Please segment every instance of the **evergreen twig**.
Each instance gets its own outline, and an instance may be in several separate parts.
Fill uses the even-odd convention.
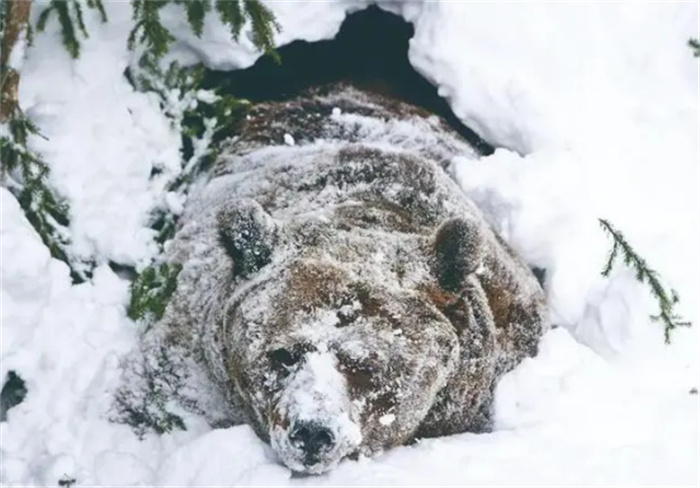
[[[20,75],[16,67],[10,65],[10,54],[17,48],[23,32],[28,31],[31,2],[17,2],[3,1],[0,5],[2,32],[2,53],[0,57],[0,181],[16,198],[25,215],[53,256],[68,263],[68,257],[65,251],[68,242],[66,225],[68,210],[65,204],[51,189],[48,182],[49,168],[40,155],[29,148],[29,140],[32,135],[42,137],[37,126],[24,114],[19,105],[18,90]],[[76,282],[80,278],[74,274],[73,277]]]
[[[211,10],[211,4],[210,0],[175,0],[176,3],[181,5],[185,8],[188,21],[192,30],[198,38],[202,36],[205,15]]]
[[[194,33],[198,38],[202,34],[206,15],[212,10],[212,0],[132,0],[132,7],[135,24],[128,38],[128,46],[132,51],[138,42],[144,45],[149,53],[157,58],[162,58],[175,38],[160,22],[160,9],[171,2],[182,6],[185,10],[188,22]],[[253,43],[258,48],[278,59],[274,43],[274,34],[280,30],[280,26],[277,22],[272,12],[258,0],[215,0],[214,7],[216,12],[223,23],[229,26],[233,37],[236,41],[245,23],[246,19],[250,21],[253,34]]]
[[[175,290],[177,277],[181,269],[181,265],[170,265],[165,263],[148,267],[142,271],[138,277],[131,285],[131,299],[126,314],[133,320],[144,320],[148,323],[159,320],[163,315],[169,299]]]
[[[609,277],[614,265],[617,256],[621,254],[624,263],[635,271],[635,278],[641,283],[648,285],[652,294],[656,298],[659,308],[659,314],[649,316],[654,321],[663,323],[665,343],[669,344],[671,331],[679,327],[689,327],[692,323],[684,320],[679,314],[675,313],[674,308],[679,301],[678,293],[674,289],[667,290],[662,284],[658,273],[649,267],[646,261],[635,252],[620,231],[616,229],[606,219],[599,219],[599,223],[606,233],[613,238],[613,247],[609,254],[601,274],[605,277]]]
[[[241,30],[244,24],[245,20],[239,1],[216,0],[215,8],[218,13],[220,18],[223,23],[229,26],[233,38],[237,41]]]
[[[157,59],[147,53],[140,60],[133,77],[137,90],[154,92],[160,99],[162,110],[182,136],[183,171],[168,187],[168,191],[176,191],[191,180],[207,162],[214,158],[220,142],[234,134],[251,104],[246,100],[237,98],[229,94],[221,94],[216,90],[201,90],[205,72],[202,65],[184,68],[174,61],[164,70]],[[196,151],[194,146],[204,146],[202,150]]]
[[[68,209],[67,204],[53,192],[48,183],[49,169],[39,154],[28,148],[28,140],[31,134],[43,137],[39,132],[38,127],[16,106],[7,123],[2,125],[0,136],[0,154],[2,179],[6,182],[9,189],[16,197],[27,218],[49,250],[52,256],[67,263],[71,268],[74,283],[84,281],[84,277],[73,269],[65,250],[69,243],[67,235]]]
[[[128,48],[131,50],[135,49],[137,41],[145,45],[148,51],[157,58],[160,58],[166,54],[169,46],[175,39],[165,27],[163,27],[160,21],[160,9],[171,0],[132,0],[133,17],[135,21],[135,25],[129,35],[128,40]]]
[[[85,38],[89,37],[87,29],[84,22],[82,4],[80,0],[51,0],[48,5],[39,15],[37,22],[36,28],[39,33],[45,30],[48,20],[54,11],[61,27],[61,31],[62,41],[67,51],[74,59],[79,57],[80,53],[80,42],[77,30]],[[100,15],[102,22],[107,22],[107,17],[102,0],[88,0],[85,4],[88,8],[97,10]]]
[[[265,6],[257,0],[243,0],[247,16],[251,21],[251,25],[253,33],[253,43],[267,54],[271,54],[274,59],[279,62],[279,56],[274,47],[274,33],[282,30],[271,11]]]
[[[149,91],[158,95],[163,113],[170,119],[174,129],[181,133],[182,143],[181,147],[182,169],[178,174],[161,175],[160,178],[166,177],[166,190],[181,193],[186,193],[188,185],[202,169],[213,163],[221,142],[235,133],[250,104],[247,100],[242,100],[228,94],[220,94],[215,90],[205,90],[201,88],[205,73],[203,65],[184,68],[173,62],[165,69],[156,57],[146,53],[135,67],[130,68],[130,78],[138,91]],[[153,223],[151,227],[158,232],[156,240],[160,245],[173,236],[177,219],[168,208],[160,208],[153,212]],[[154,168],[156,174],[160,174],[159,168]]]

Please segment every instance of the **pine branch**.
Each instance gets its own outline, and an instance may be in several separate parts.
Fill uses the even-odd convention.
[[[80,53],[80,41],[77,34],[78,30],[84,38],[88,38],[89,36],[84,20],[81,0],[51,0],[48,5],[39,15],[36,26],[37,32],[43,32],[46,28],[47,23],[52,14],[55,13],[61,28],[61,35],[63,44],[68,52],[74,59],[79,57]],[[85,4],[88,8],[97,10],[100,15],[102,22],[107,22],[107,17],[102,0],[87,0]]]
[[[157,58],[161,58],[167,53],[169,46],[175,39],[165,27],[163,27],[160,21],[160,9],[167,4],[171,0],[133,0],[132,6],[136,23],[129,36],[128,41],[128,48],[133,51],[137,41],[145,45],[148,51]]]
[[[617,242],[618,241],[614,241],[613,247],[610,252],[608,256],[606,264],[602,272],[603,277],[608,277],[613,267],[615,259],[617,256],[619,250],[619,246]]]
[[[222,22],[229,26],[233,39],[237,41],[241,30],[245,22],[245,18],[241,9],[239,1],[221,0],[216,0],[216,9]]]
[[[623,262],[635,271],[635,278],[641,283],[648,285],[652,294],[656,298],[659,308],[659,314],[650,316],[653,321],[660,322],[664,325],[664,335],[666,344],[670,343],[670,337],[671,331],[679,327],[688,327],[692,324],[674,312],[674,307],[680,301],[677,292],[672,289],[668,290],[662,285],[661,280],[657,272],[649,267],[646,261],[635,252],[620,231],[616,229],[605,219],[599,219],[599,223],[606,233],[613,238],[613,246],[601,274],[605,277],[609,277],[617,256],[622,253]]]
[[[253,32],[253,43],[267,54],[272,55],[275,60],[279,62],[279,57],[275,50],[274,39],[274,34],[281,29],[274,16],[270,10],[257,0],[243,0],[247,15],[250,20]]]
[[[101,20],[103,23],[107,22],[107,15],[103,5],[102,0],[87,0],[87,6],[92,9],[97,9],[100,15]]]
[[[173,126],[182,135],[183,170],[169,186],[170,191],[176,191],[198,174],[200,168],[214,157],[220,142],[235,133],[243,118],[250,104],[247,100],[242,100],[228,94],[220,94],[215,90],[202,90],[205,69],[202,65],[186,68],[180,67],[176,62],[172,62],[167,69],[163,69],[157,59],[147,53],[140,60],[137,68],[133,68],[132,76],[137,90],[154,92],[160,98],[161,108],[167,117],[171,119]]]
[[[82,11],[82,7],[78,1],[72,3],[75,13],[76,21],[79,28],[81,32],[86,38],[89,37],[87,30],[85,26]]]
[[[131,285],[131,297],[127,312],[127,316],[134,320],[144,320],[152,322],[160,319],[163,315],[168,302],[176,287],[177,277],[181,269],[181,265],[163,263],[148,267],[142,271],[138,277]]]
[[[215,160],[221,142],[235,134],[243,120],[250,103],[228,94],[220,94],[213,90],[202,89],[205,71],[202,65],[184,68],[173,62],[166,68],[153,56],[146,53],[139,61],[138,65],[130,68],[129,78],[132,82],[135,89],[154,93],[159,97],[162,112],[170,119],[172,126],[181,136],[181,169],[178,173],[170,172],[164,175],[156,165],[153,169],[168,191],[186,194],[190,182]],[[166,207],[153,209],[150,227],[157,232],[156,242],[163,244],[173,236],[178,218]]]
[[[177,4],[183,5],[186,11],[188,22],[193,31],[197,37],[201,37],[203,30],[205,16],[211,9],[211,0],[176,0]]]
[[[61,33],[64,46],[69,53],[74,59],[78,57],[80,49],[80,42],[78,41],[72,19],[69,10],[69,3],[63,0],[56,0],[54,9],[57,13],[58,19],[61,25]]]
[[[135,24],[128,38],[128,46],[132,51],[136,46],[137,42],[144,45],[148,54],[157,58],[162,58],[167,52],[171,43],[175,41],[175,37],[160,23],[159,10],[170,2],[184,7],[188,22],[194,34],[199,38],[202,34],[206,16],[212,9],[212,0],[132,0],[132,8]],[[221,21],[229,27],[233,38],[237,41],[247,17],[251,24],[254,45],[278,60],[278,56],[275,50],[274,39],[275,33],[280,31],[280,26],[275,19],[273,13],[258,0],[215,0],[215,9]]]
[[[37,22],[36,28],[38,32],[42,32],[45,30],[48,19],[51,13],[56,7],[52,4],[51,4],[43,10],[39,15]]]
[[[38,153],[28,149],[28,139],[31,134],[43,137],[34,123],[25,116],[19,107],[15,107],[10,119],[3,127],[2,136],[0,136],[0,156],[3,180],[13,181],[8,187],[15,196],[30,223],[35,229],[53,257],[67,263],[71,269],[74,282],[83,282],[85,277],[74,271],[65,250],[69,242],[66,229],[68,222],[68,207],[50,188],[48,180],[49,169]]]

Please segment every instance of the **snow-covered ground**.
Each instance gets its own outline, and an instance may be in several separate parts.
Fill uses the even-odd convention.
[[[0,425],[2,485],[55,485],[65,474],[81,485],[532,485],[699,485],[698,396],[689,392],[699,386],[700,206],[699,65],[685,42],[698,34],[698,3],[390,2],[381,4],[416,25],[408,56],[416,69],[438,86],[458,116],[499,149],[491,157],[455,161],[455,177],[509,240],[531,263],[546,267],[553,322],[559,326],[544,337],[538,357],[528,360],[501,382],[497,397],[497,424],[494,433],[435,439],[393,450],[375,459],[345,462],[327,476],[294,479],[246,426],[214,431],[196,421],[185,431],[139,441],[129,428],[104,420],[119,373],[119,358],[135,344],[138,328],[125,314],[129,286],[108,268],[107,260],[145,265],[157,250],[147,223],[147,211],[165,199],[159,182],[148,181],[152,164],[173,172],[179,170],[179,137],[160,111],[155,97],[133,91],[123,75],[132,55],[125,49],[131,13],[128,3],[106,2],[110,21],[102,25],[91,11],[86,17],[90,34],[79,60],[72,61],[61,46],[55,21],[35,41],[22,67],[21,104],[49,139],[34,142],[50,164],[52,183],[70,201],[74,252],[100,262],[92,282],[71,287],[67,266],[51,258],[8,191],[2,188],[2,338],[0,378],[15,369],[27,382],[28,396]],[[671,346],[664,345],[661,326],[648,320],[656,304],[630,271],[618,266],[609,280],[599,276],[611,243],[597,224],[597,217],[610,219],[681,296],[679,311],[696,325],[673,334]],[[284,29],[279,44],[297,39],[318,40],[334,36],[345,16],[367,4],[351,0],[339,2],[271,2]],[[183,60],[205,59],[212,67],[247,67],[258,57],[245,35],[241,46],[229,41],[226,29],[210,18],[201,41],[190,36],[176,8],[166,16],[181,40],[172,54]]]

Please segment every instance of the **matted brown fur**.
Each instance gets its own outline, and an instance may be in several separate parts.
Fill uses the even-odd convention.
[[[548,326],[544,293],[528,267],[490,227],[479,210],[442,170],[452,157],[475,155],[443,122],[417,109],[342,86],[287,102],[262,104],[254,111],[238,138],[232,139],[209,176],[193,190],[168,253],[169,260],[183,265],[174,296],[163,318],[144,339],[144,358],[154,349],[164,351],[178,363],[178,383],[169,393],[187,408],[204,414],[214,426],[248,422],[291,469],[312,473],[329,470],[342,459],[371,454],[424,437],[490,429],[493,395],[498,379],[525,357],[536,353],[539,339]],[[311,423],[327,427],[333,440],[311,463],[292,439],[297,426]],[[293,134],[297,146],[283,146],[284,134]]]

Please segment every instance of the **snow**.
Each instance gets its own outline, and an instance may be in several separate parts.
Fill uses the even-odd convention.
[[[386,414],[379,418],[379,421],[382,426],[383,425],[387,426],[392,424],[395,420],[395,415],[393,414]]]
[[[571,485],[698,485],[698,395],[688,393],[699,384],[698,326],[673,333],[671,346],[663,345],[661,326],[648,320],[655,302],[621,265],[609,281],[599,276],[610,243],[597,224],[597,218],[609,218],[681,296],[679,312],[697,325],[700,279],[698,63],[684,43],[698,34],[698,5],[678,2],[634,3],[395,2],[382,5],[416,25],[409,53],[411,64],[438,87],[458,117],[499,149],[487,159],[454,161],[454,176],[508,240],[532,263],[547,268],[547,288],[553,322],[561,326],[544,337],[538,357],[528,360],[503,380],[498,390],[495,432],[427,440],[388,452],[378,458],[344,462],[328,475],[294,479],[246,425],[217,431],[195,423],[189,431],[138,440],[128,428],[105,421],[123,355],[135,345],[138,329],[125,315],[129,287],[104,264],[109,260],[143,266],[158,251],[147,225],[149,211],[163,204],[177,210],[183,203],[163,194],[160,180],[148,180],[153,165],[166,169],[163,178],[180,170],[179,137],[162,114],[154,97],[134,92],[122,75],[132,56],[126,49],[130,12],[127,4],[105,2],[110,21],[102,25],[94,11],[84,11],[90,38],[84,41],[81,58],[73,62],[61,47],[55,18],[35,39],[22,66],[21,104],[49,140],[32,139],[51,167],[51,183],[70,201],[73,253],[100,263],[91,282],[71,287],[67,266],[51,258],[10,194],[2,189],[2,339],[0,375],[15,369],[27,383],[28,396],[0,426],[3,485],[55,484],[64,474],[77,479],[79,485],[319,485],[408,484],[556,486]],[[188,34],[184,18],[174,6],[163,15],[178,31],[173,56],[192,61],[198,57],[219,68],[249,67],[259,55],[244,33],[241,46],[230,41],[225,27],[210,19],[200,40]],[[330,39],[348,13],[366,6],[365,1],[270,3],[284,29],[277,42]]]

